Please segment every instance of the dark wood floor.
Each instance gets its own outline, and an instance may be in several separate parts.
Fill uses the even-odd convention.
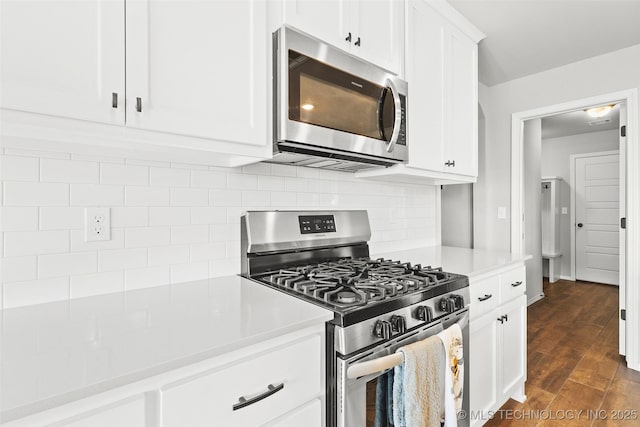
[[[513,400],[508,401],[487,425],[492,426],[607,426],[611,425],[640,426],[640,373],[626,368],[624,360],[618,353],[618,287],[584,282],[559,281],[552,284],[545,283],[544,290],[546,298],[528,307],[528,378],[526,384],[527,402],[521,404]]]

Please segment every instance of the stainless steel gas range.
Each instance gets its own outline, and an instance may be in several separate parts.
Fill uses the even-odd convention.
[[[456,322],[463,329],[464,357],[468,361],[468,320],[469,282],[466,276],[445,272],[440,269],[392,260],[370,258],[368,242],[371,236],[367,211],[250,211],[241,220],[241,243],[242,275],[265,285],[333,311],[334,319],[327,323],[326,335],[327,361],[327,425],[341,427],[392,426],[392,418],[387,415],[389,408],[375,408],[381,405],[380,395],[386,386],[390,369],[399,363],[396,349],[439,332]],[[459,418],[458,426],[468,426],[468,419]],[[463,408],[468,415],[468,397],[464,397]],[[464,389],[468,391],[468,369]]]

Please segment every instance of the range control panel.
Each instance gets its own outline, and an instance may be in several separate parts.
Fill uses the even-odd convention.
[[[322,233],[331,232],[336,232],[335,220],[333,215],[315,215],[311,216],[298,216],[300,229],[301,234]]]

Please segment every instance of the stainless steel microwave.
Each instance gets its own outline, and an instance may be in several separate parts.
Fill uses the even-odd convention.
[[[390,72],[288,26],[283,26],[274,33],[274,151],[273,162],[337,170],[352,171],[375,166],[387,166],[407,161],[406,121],[407,83]]]

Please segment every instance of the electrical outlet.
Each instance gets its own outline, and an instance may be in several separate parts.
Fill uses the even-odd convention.
[[[85,242],[100,241],[106,241],[110,240],[110,209],[102,207],[85,208]]]
[[[566,207],[562,207],[561,209],[561,213],[564,215],[568,214],[568,208]]]

